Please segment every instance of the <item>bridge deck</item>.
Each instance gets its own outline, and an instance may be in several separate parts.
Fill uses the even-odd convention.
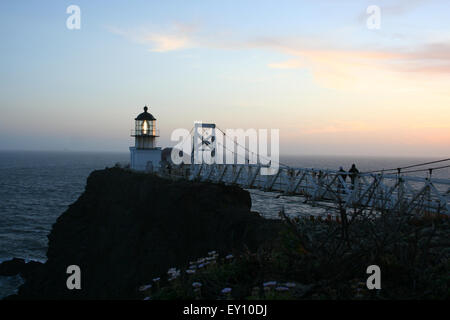
[[[175,175],[182,175],[188,179],[192,180],[209,181],[217,183],[236,184],[246,188],[256,188],[267,191],[277,191],[292,195],[301,195],[307,198],[310,202],[321,201],[333,202],[336,206],[351,207],[366,207],[385,212],[399,211],[413,213],[429,212],[450,215],[450,179],[432,179],[392,174],[380,174],[366,173],[358,174],[353,184],[349,174],[331,170],[304,168],[280,168],[275,175],[261,175],[262,166],[245,164],[240,165],[216,164],[209,165],[205,164],[192,164],[190,165],[182,165],[171,171]]]

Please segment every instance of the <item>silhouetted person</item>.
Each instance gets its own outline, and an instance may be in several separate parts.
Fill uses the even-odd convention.
[[[349,174],[351,181],[352,187],[353,189],[354,184],[358,174],[359,174],[359,170],[357,169],[355,164],[352,164],[352,165],[349,171],[350,174]]]
[[[322,180],[323,174],[321,170],[319,170],[317,177],[318,178],[317,181],[318,185],[321,187],[323,183],[322,184]]]
[[[344,187],[345,189],[345,185],[347,176],[346,172],[343,168],[341,165],[338,171],[339,176],[342,178],[343,182],[342,183],[339,179],[340,184],[339,182],[338,186],[338,191],[341,192]]]
[[[346,172],[341,165],[338,171],[339,174],[340,172],[339,176],[340,175],[344,181],[345,183],[347,176],[345,173]]]

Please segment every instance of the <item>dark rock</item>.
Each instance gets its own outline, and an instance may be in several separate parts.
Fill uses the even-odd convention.
[[[14,276],[20,274],[25,268],[25,264],[26,264],[24,259],[14,258],[13,259],[5,261],[0,264],[0,275],[3,276]]]
[[[150,283],[151,279],[165,274],[170,267],[183,266],[192,259],[204,256],[213,249],[224,255],[245,248],[255,249],[265,243],[270,244],[279,232],[281,225],[280,221],[266,220],[251,212],[251,199],[248,192],[238,187],[187,181],[174,181],[147,174],[134,173],[117,167],[94,172],[89,176],[85,192],[56,221],[49,236],[48,260],[43,266],[36,269],[32,276],[28,276],[15,298],[28,299],[139,299],[137,288],[144,283]],[[67,290],[66,283],[68,276],[66,270],[69,265],[78,265],[81,269],[81,290]]]
[[[11,259],[0,264],[0,276],[12,276],[19,275],[23,278],[26,279],[30,277],[37,272],[37,271],[43,264],[39,262],[35,261],[30,261],[26,264],[24,259],[16,258]]]
[[[30,278],[36,274],[41,269],[43,265],[41,262],[33,261],[28,261],[30,262],[26,263],[25,267],[21,272],[20,274],[22,278],[26,280]]]

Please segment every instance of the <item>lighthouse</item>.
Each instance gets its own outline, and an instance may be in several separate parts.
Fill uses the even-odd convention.
[[[144,111],[135,118],[135,127],[132,131],[131,136],[135,138],[135,143],[134,147],[130,147],[130,165],[131,169],[139,171],[155,171],[159,169],[161,158],[161,148],[157,147],[156,142],[156,138],[159,137],[159,130],[156,129],[156,119],[152,114],[148,112],[148,107],[144,106]]]

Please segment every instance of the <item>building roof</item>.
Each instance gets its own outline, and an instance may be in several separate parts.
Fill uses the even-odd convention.
[[[144,108],[144,112],[138,115],[135,119],[136,120],[149,120],[151,121],[156,120],[153,115],[147,112],[148,109],[146,105]]]

